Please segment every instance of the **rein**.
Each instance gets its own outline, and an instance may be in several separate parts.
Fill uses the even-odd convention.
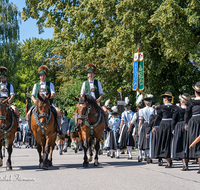
[[[85,124],[88,128],[89,126],[90,131],[90,135],[94,135],[94,129],[101,121],[101,115],[102,117],[101,113],[101,110],[99,110],[98,119],[96,123],[94,124],[90,124],[88,121],[94,117],[98,112],[96,111],[88,120],[88,117],[90,113],[91,106],[89,105],[87,105],[87,107],[85,115],[78,115],[78,111],[77,109],[76,116],[77,120],[80,119],[85,119]],[[88,104],[88,102],[77,102],[80,104],[84,104],[84,103]]]
[[[4,126],[5,126],[2,130],[0,127],[0,130],[3,134],[3,138],[6,142],[7,140],[7,136],[10,131],[14,125],[14,116],[13,111],[6,106],[6,112],[4,116],[2,115],[0,115],[0,120],[5,120],[4,122]],[[7,128],[6,121],[6,117],[8,112],[9,109],[11,112],[11,124],[8,129],[3,129],[6,128]]]
[[[49,114],[45,112],[41,113],[40,114],[37,107],[35,107],[33,111],[34,111],[34,117],[36,124],[40,127],[41,131],[41,134],[44,135],[45,133],[45,126],[48,125],[48,124],[50,121],[52,117],[52,113],[50,107],[49,110]],[[47,117],[47,120],[45,124],[42,123],[38,120],[42,117]]]

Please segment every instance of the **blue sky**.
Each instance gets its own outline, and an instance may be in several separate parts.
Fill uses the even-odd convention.
[[[41,34],[39,34],[37,24],[36,26],[36,21],[37,20],[29,18],[25,23],[22,19],[21,21],[20,28],[20,40],[18,41],[22,42],[27,39],[37,37],[35,38],[49,39],[47,38],[52,39],[53,35],[53,28],[47,28],[44,30],[46,31]],[[25,7],[25,0],[9,0],[10,4],[11,2],[17,6],[19,11],[22,11],[23,7]]]

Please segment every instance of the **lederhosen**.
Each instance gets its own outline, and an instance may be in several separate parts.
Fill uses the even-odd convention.
[[[10,83],[7,83],[7,87],[8,97],[10,97]],[[0,89],[1,91],[5,89]],[[3,98],[5,98],[4,96]],[[0,96],[0,98],[1,98],[1,97]]]

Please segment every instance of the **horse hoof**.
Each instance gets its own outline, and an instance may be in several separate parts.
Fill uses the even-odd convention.
[[[95,161],[94,164],[94,166],[99,166],[100,165],[98,161]]]
[[[4,166],[3,165],[3,159],[0,158],[0,167]]]
[[[91,162],[92,162],[92,158],[93,160],[92,156],[89,156],[88,161]]]
[[[48,160],[48,165],[49,167],[52,166],[52,161]]]
[[[86,168],[88,167],[88,164],[83,164],[83,167]]]
[[[42,169],[47,170],[48,170],[48,165],[44,164],[42,167]]]

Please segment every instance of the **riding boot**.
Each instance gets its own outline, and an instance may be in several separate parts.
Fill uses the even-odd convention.
[[[32,137],[31,123],[31,119],[28,119],[28,128],[27,137]]]
[[[106,125],[105,130],[109,132],[111,130],[108,126],[108,114],[104,114],[105,122]]]
[[[17,124],[18,128],[17,126],[17,131],[20,131],[19,122],[19,117],[21,116],[18,115],[16,116]]]
[[[60,130],[61,124],[61,116],[57,116],[57,133],[58,135],[62,135],[62,131]]]

